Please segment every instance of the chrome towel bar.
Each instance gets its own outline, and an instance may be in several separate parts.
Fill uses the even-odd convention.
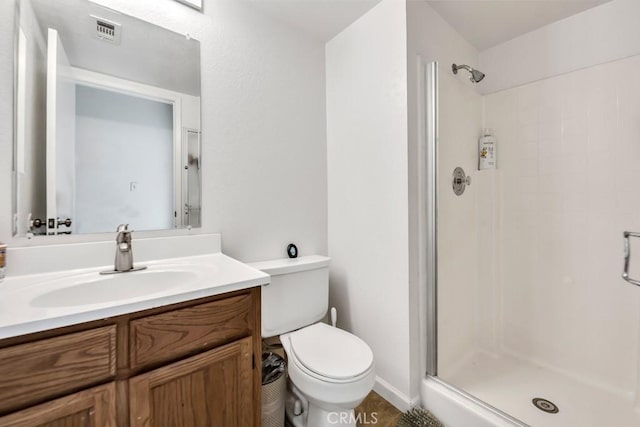
[[[631,237],[640,238],[640,233],[635,232],[623,231],[624,243],[624,267],[622,275],[622,278],[628,282],[637,286],[640,286],[640,281],[633,279],[629,277],[630,252],[630,243],[629,238]]]

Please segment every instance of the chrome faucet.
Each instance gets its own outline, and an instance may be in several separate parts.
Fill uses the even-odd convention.
[[[131,232],[128,228],[128,224],[120,224],[117,229],[117,236],[116,238],[117,248],[115,256],[114,270],[124,272],[129,271],[133,269],[133,262],[132,241]]]
[[[101,274],[111,274],[122,273],[146,269],[146,266],[134,267],[133,264],[132,239],[132,230],[128,229],[129,224],[122,224],[118,226],[117,231],[116,243],[117,243],[114,266],[114,270],[101,272]]]

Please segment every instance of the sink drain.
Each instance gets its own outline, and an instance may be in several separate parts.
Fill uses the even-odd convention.
[[[537,408],[545,412],[554,414],[559,412],[557,405],[550,401],[542,398],[534,398],[532,401],[533,405]]]

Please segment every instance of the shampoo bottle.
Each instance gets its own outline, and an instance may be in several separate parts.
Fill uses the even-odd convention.
[[[478,170],[492,169],[496,169],[496,141],[491,128],[486,128],[483,133],[483,136],[478,139],[478,150],[479,154],[478,159]]]

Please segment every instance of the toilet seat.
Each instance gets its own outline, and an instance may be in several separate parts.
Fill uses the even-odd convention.
[[[373,353],[367,344],[358,337],[343,330],[335,328],[323,323],[317,323],[289,334],[289,339],[294,357],[294,361],[302,370],[319,379],[331,382],[349,382],[357,380],[372,369],[373,363]]]

